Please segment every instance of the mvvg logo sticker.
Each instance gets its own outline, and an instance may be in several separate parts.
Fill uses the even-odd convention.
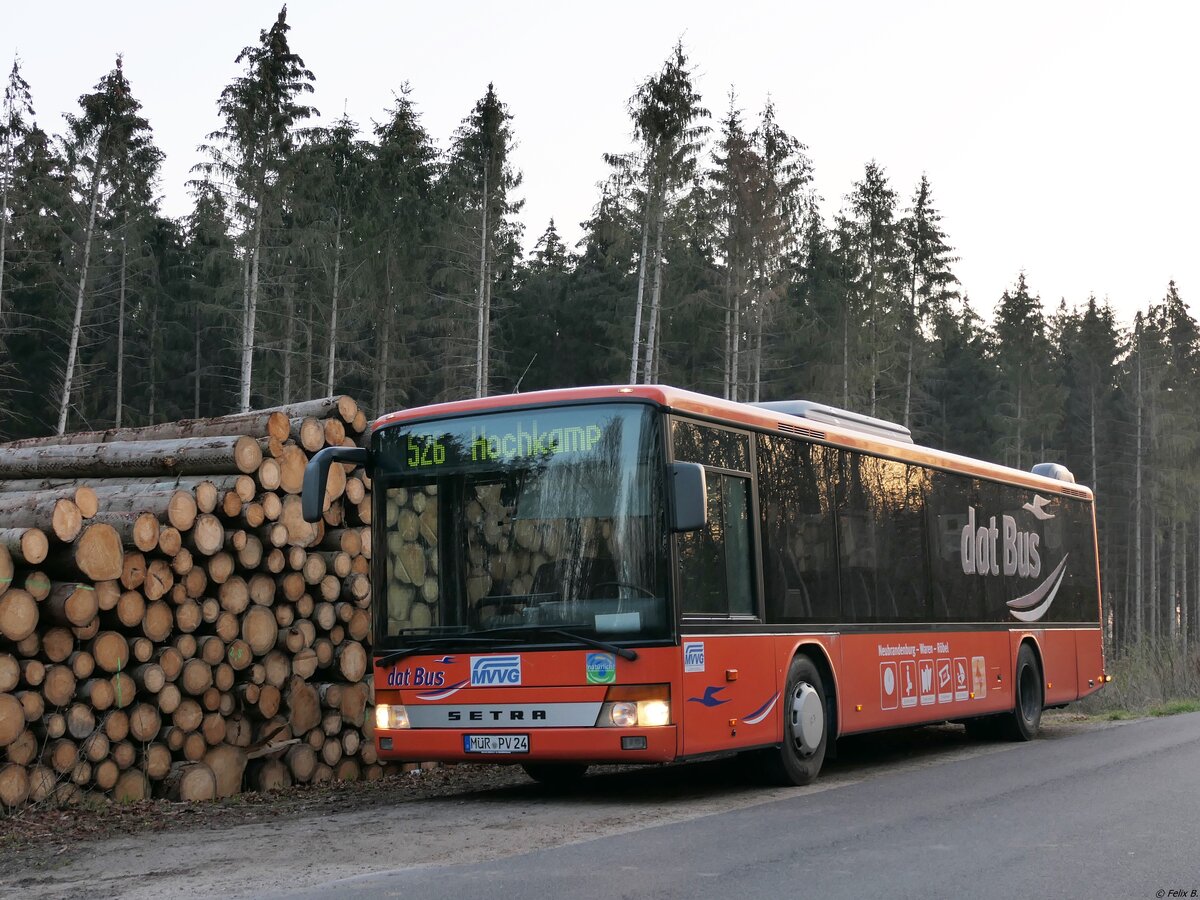
[[[471,657],[471,686],[512,686],[521,684],[521,657],[517,655],[502,656]]]
[[[705,646],[703,642],[684,642],[684,672],[705,672]]]

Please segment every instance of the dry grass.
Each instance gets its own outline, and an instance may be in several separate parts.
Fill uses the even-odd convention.
[[[1200,653],[1191,648],[1185,655],[1181,644],[1165,641],[1147,641],[1128,649],[1109,661],[1108,672],[1114,680],[1103,688],[1079,703],[1078,708],[1082,712],[1115,718],[1127,717],[1134,714],[1167,715],[1200,710]]]

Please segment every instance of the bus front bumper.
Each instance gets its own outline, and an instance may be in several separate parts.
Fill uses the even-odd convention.
[[[677,755],[677,728],[673,725],[652,727],[617,728],[595,727],[573,728],[489,729],[485,727],[464,729],[411,729],[377,730],[375,740],[380,760],[414,762],[464,762],[514,764],[530,761],[567,761],[618,764],[660,763],[674,760]],[[513,751],[512,747],[521,745],[520,741],[471,741],[472,736],[527,737],[528,751]],[[491,745],[486,752],[467,751],[469,743],[477,747]]]

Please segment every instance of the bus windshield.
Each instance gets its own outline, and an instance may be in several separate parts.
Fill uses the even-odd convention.
[[[518,642],[562,642],[564,632],[609,642],[663,639],[670,635],[667,595],[667,534],[663,510],[663,464],[659,424],[651,407],[628,403],[505,412],[383,428],[373,437],[377,495],[375,543],[382,588],[376,607],[377,646],[383,649],[435,642],[477,647],[483,636]]]

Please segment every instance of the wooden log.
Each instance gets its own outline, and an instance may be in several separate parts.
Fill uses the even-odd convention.
[[[160,528],[158,518],[151,512],[110,512],[105,510],[100,512],[89,521],[96,524],[103,524],[113,528],[117,533],[123,546],[132,546],[143,552],[151,552],[157,548]]]
[[[282,440],[287,438],[291,416],[314,414],[324,418],[329,412],[295,412],[295,410],[317,410],[316,404],[328,401],[312,401],[306,403],[211,418],[196,418],[146,426],[120,428],[22,439],[0,444],[0,449],[13,449],[46,446],[74,446],[82,444],[249,435],[278,436],[282,428]]]
[[[325,433],[322,422],[311,416],[307,416],[292,420],[290,433],[292,438],[306,451],[310,454],[314,454],[325,446]]]
[[[321,730],[325,736],[337,736],[342,732],[343,722],[340,712],[332,711],[324,714],[321,721]],[[321,739],[322,746],[325,739]]]
[[[265,671],[265,683],[280,689],[285,688],[291,673],[291,656],[276,649],[267,653],[262,660]]]
[[[157,693],[157,706],[160,712],[165,715],[172,715],[178,708],[182,701],[182,693],[177,684],[169,682]]]
[[[166,556],[174,558],[182,549],[182,536],[179,529],[171,525],[162,525],[159,531],[158,546],[158,550]]]
[[[122,573],[124,553],[120,536],[112,526],[92,521],[71,544],[50,554],[46,563],[48,568],[80,572],[94,581],[119,579]]]
[[[213,771],[216,783],[216,798],[225,798],[240,792],[247,764],[246,752],[243,748],[226,743],[221,743],[209,748],[204,755],[203,761]]]
[[[48,597],[41,605],[41,609],[50,620],[71,626],[82,627],[95,619],[99,610],[95,589],[92,585],[77,583],[60,583],[53,586]]]
[[[146,614],[146,598],[141,592],[134,590],[128,590],[121,593],[116,608],[116,616],[121,625],[130,629],[139,627],[145,618]]]
[[[279,522],[287,528],[289,544],[306,548],[315,546],[321,542],[324,527],[323,523],[308,523],[303,519],[301,498],[296,495],[289,495],[284,498]]]
[[[46,573],[36,570],[27,573],[23,583],[23,588],[39,603],[48,596],[52,583]]]
[[[341,741],[345,755],[352,756],[357,754],[362,742],[361,734],[355,729],[351,728],[343,731],[341,735]]]
[[[235,567],[234,556],[224,552],[219,552],[212,555],[207,561],[206,568],[208,579],[217,584],[223,584],[233,574]]]
[[[39,722],[45,713],[45,701],[41,692],[34,690],[18,691],[14,695],[21,705],[26,723]]]
[[[247,781],[251,789],[264,793],[282,790],[291,785],[291,777],[288,768],[282,761],[268,758],[252,762],[247,771]]]
[[[273,492],[280,488],[281,480],[281,469],[277,459],[270,457],[265,457],[260,465],[256,475],[256,480],[258,484],[264,491]]]
[[[248,589],[250,601],[257,605],[264,606],[271,606],[274,602],[277,591],[277,581],[264,573],[259,572],[252,576],[249,581]]]
[[[292,658],[292,670],[293,674],[305,680],[311,678],[318,668],[318,661],[316,651],[310,647],[305,647],[296,653]]]
[[[183,763],[174,763],[163,781],[165,796],[172,801],[195,802],[209,801],[216,798],[216,779],[212,770],[202,762],[185,762]]]
[[[85,703],[72,703],[65,714],[68,735],[77,740],[82,740],[86,738],[95,730],[96,724],[94,710]]]
[[[212,684],[212,667],[201,658],[188,659],[184,664],[179,683],[183,691],[192,696],[201,696]]]
[[[9,528],[0,528],[0,547],[4,547],[14,561],[28,565],[38,565],[44,561],[49,551],[49,542],[44,531],[35,527],[13,527]]]
[[[33,635],[39,620],[39,606],[32,596],[25,590],[14,588],[6,591],[0,598],[0,635],[13,642],[19,642]],[[1,590],[8,585],[0,585]]]
[[[80,749],[82,756],[92,763],[97,763],[106,758],[110,748],[110,742],[102,730],[97,730],[82,742]]]
[[[76,680],[83,680],[91,677],[95,670],[95,661],[90,652],[85,650],[75,650],[68,654],[66,661],[67,666]]]
[[[129,732],[129,714],[121,709],[114,709],[108,713],[103,722],[103,728],[104,732],[112,742],[117,743],[126,742]],[[122,769],[128,767],[123,765]]]
[[[138,703],[129,711],[129,733],[136,742],[147,742],[154,739],[161,727],[161,717],[159,709],[149,703]]]
[[[248,643],[239,637],[229,642],[226,654],[227,663],[236,671],[243,671],[252,664],[254,655]]]
[[[121,587],[118,581],[114,580],[97,581],[95,585],[98,611],[102,613],[115,610],[119,602],[121,593]]]
[[[95,711],[102,712],[112,706],[115,700],[115,692],[112,682],[106,678],[94,678],[88,680],[79,686],[78,694],[79,698],[91,706]]]
[[[125,553],[123,559],[122,570],[119,580],[122,586],[128,591],[136,590],[144,583],[146,574],[146,559],[142,552],[134,550]]]
[[[361,681],[366,671],[368,659],[362,644],[355,641],[346,641],[337,646],[334,654],[338,668],[346,681],[352,683]]]
[[[317,765],[317,756],[313,748],[306,743],[301,743],[289,747],[284,757],[284,761],[295,783],[306,783],[311,781]]]
[[[346,686],[341,694],[340,710],[346,723],[357,727],[363,726],[366,715],[368,696],[368,686],[360,681],[354,684]]]
[[[5,749],[5,757],[8,762],[20,765],[27,765],[31,763],[37,758],[39,747],[37,739],[33,731],[27,728],[12,742]]]
[[[288,683],[286,698],[289,724],[294,734],[301,734],[317,726],[321,720],[321,703],[317,690],[298,677],[292,677]]]
[[[260,656],[271,650],[275,645],[277,637],[277,626],[273,615],[268,608],[255,605],[250,607],[243,615],[241,637],[250,648],[254,655]]]
[[[23,664],[12,655],[8,653],[0,652],[0,693],[11,692],[23,678]],[[42,680],[45,676],[45,667],[43,663]]]
[[[325,741],[320,752],[323,762],[331,767],[336,766],[345,752],[340,739],[331,737]]]
[[[10,809],[15,807],[22,806],[28,801],[30,792],[29,772],[24,766],[11,764],[0,767],[0,803]]]
[[[167,746],[158,742],[145,744],[139,755],[139,765],[149,778],[155,781],[162,780],[168,773],[172,763],[171,752]]]
[[[0,528],[8,529],[37,528],[63,542],[70,542],[78,536],[83,526],[83,517],[78,507],[72,500],[64,498],[42,500],[38,493],[25,494],[29,499],[20,504],[0,509]],[[0,454],[0,470],[4,467],[6,460],[4,455]]]
[[[81,642],[89,641],[97,635],[100,630],[100,623],[99,618],[93,618],[86,626],[72,626],[72,632],[76,639]]]
[[[54,707],[63,707],[70,703],[75,694],[77,685],[77,677],[71,667],[64,665],[51,665],[46,670],[42,686],[42,693],[47,703]]]
[[[114,631],[107,631],[99,633],[89,646],[89,651],[100,669],[109,673],[113,673],[129,668],[129,651],[128,642],[122,634]]]
[[[112,790],[112,798],[119,803],[134,803],[149,799],[151,791],[149,778],[146,773],[138,769],[128,769],[121,772]]]
[[[203,710],[199,703],[191,699],[184,699],[172,715],[172,724],[186,733],[194,731],[199,727],[203,719]]]
[[[268,719],[276,715],[280,708],[282,697],[280,690],[276,686],[269,684],[264,684],[259,687],[257,707],[261,716]]]
[[[210,557],[222,550],[225,542],[225,533],[220,521],[216,516],[209,514],[203,514],[198,516],[192,528],[186,535],[185,542],[190,550],[202,556]]]
[[[199,730],[208,746],[217,746],[224,741],[227,728],[226,720],[219,712],[214,710],[204,716]]]
[[[256,439],[243,435],[238,437],[186,438],[130,442],[92,443],[65,446],[54,445],[6,450],[0,458],[0,478],[39,478],[59,476],[85,476],[197,474],[249,474],[256,471],[262,458],[262,452]]]
[[[361,776],[361,768],[357,760],[349,757],[344,757],[334,769],[333,779],[337,781],[358,781]]]
[[[195,731],[184,735],[181,751],[186,760],[196,762],[202,760],[208,746],[203,735],[200,731]]]
[[[132,660],[137,663],[149,662],[153,658],[155,651],[155,646],[154,642],[143,636],[141,637],[135,637],[130,640],[130,651]]]

